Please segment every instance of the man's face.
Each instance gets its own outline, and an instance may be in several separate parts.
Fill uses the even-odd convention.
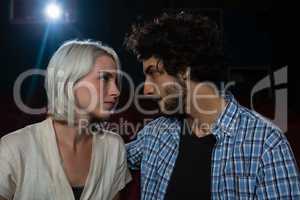
[[[183,112],[184,104],[185,91],[183,86],[179,82],[177,78],[168,74],[165,70],[162,62],[158,59],[152,56],[151,58],[143,60],[143,68],[145,76],[144,95],[148,95],[152,97],[157,100],[158,100],[159,106],[162,112],[166,114],[175,114]]]

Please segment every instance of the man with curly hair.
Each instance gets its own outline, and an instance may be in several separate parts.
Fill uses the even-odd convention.
[[[145,76],[144,94],[157,99],[161,110],[165,115],[150,122],[137,134],[137,138],[127,145],[128,162],[131,169],[141,169],[141,200],[212,199],[300,199],[300,185],[298,168],[290,146],[280,129],[254,111],[249,110],[238,103],[230,92],[226,91],[224,74],[222,42],[218,26],[207,17],[195,14],[181,12],[177,14],[169,14],[165,13],[152,21],[141,25],[134,25],[125,40],[126,47],[135,54],[142,63]]]

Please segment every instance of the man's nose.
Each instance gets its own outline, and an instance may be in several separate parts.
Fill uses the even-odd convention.
[[[154,95],[154,87],[153,83],[149,81],[146,79],[144,85],[144,92],[143,90],[144,94],[145,95]]]

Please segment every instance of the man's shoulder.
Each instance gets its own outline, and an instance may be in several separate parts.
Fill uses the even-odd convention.
[[[261,141],[262,145],[270,147],[277,145],[282,142],[287,140],[285,136],[282,132],[280,128],[267,118],[255,111],[242,106],[240,106],[240,120],[243,122],[240,125],[239,130],[246,130],[244,131],[246,135],[241,136],[246,139],[250,139],[256,141]]]
[[[158,117],[149,122],[143,129],[148,129],[152,130],[154,129],[162,131],[164,130],[168,130],[173,128],[177,128],[180,123],[180,120],[178,118],[174,117],[171,117],[161,116],[159,117]]]
[[[247,121],[247,127],[250,128],[266,128],[266,131],[270,131],[272,132],[274,131],[281,132],[280,128],[276,125],[269,119],[265,117],[259,113],[253,110],[251,110],[243,106],[241,106],[239,107],[240,113],[240,119],[246,121]]]
[[[176,117],[161,116],[154,119],[144,126],[145,127],[141,129],[138,134],[143,134],[141,135],[147,136],[164,137],[165,135],[177,133],[179,130],[180,132],[180,119]]]

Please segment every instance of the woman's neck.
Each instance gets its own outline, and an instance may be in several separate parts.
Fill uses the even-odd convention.
[[[53,120],[53,124],[57,140],[58,144],[66,147],[75,151],[84,145],[92,138],[92,136],[87,130],[81,129],[77,126],[76,125],[72,126],[67,124],[68,123],[63,123]]]

